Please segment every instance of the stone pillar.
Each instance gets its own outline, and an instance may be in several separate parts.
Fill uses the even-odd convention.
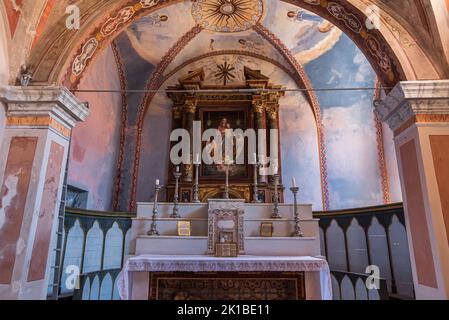
[[[449,299],[449,79],[440,81],[424,81],[400,82],[377,107],[377,112],[380,118],[389,124],[395,135],[395,143],[405,210],[406,222],[412,266],[416,299]]]
[[[52,246],[55,242],[58,223],[58,214],[68,153],[71,131],[77,121],[84,121],[89,112],[87,106],[81,102],[65,88],[59,87],[0,87],[0,100],[7,105],[6,126],[0,154],[0,180],[2,184],[0,198],[0,299],[46,299]]]

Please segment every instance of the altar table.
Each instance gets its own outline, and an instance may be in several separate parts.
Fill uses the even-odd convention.
[[[328,264],[326,260],[309,256],[297,257],[280,256],[276,257],[272,256],[241,256],[234,258],[220,258],[209,256],[197,256],[179,255],[175,256],[153,255],[139,255],[128,259],[118,279],[118,285],[120,296],[122,300],[142,299],[149,299],[148,295],[149,277],[150,273],[165,272],[201,273],[214,272],[240,272],[285,273],[289,272],[296,273],[305,273],[306,277],[306,291],[320,292],[313,297],[311,292],[307,292],[307,299],[313,299],[332,300],[332,291],[330,273]]]

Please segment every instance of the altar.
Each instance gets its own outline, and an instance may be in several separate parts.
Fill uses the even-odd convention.
[[[128,259],[120,279],[120,295],[123,300],[286,300],[296,300],[315,299],[328,300],[332,298],[329,270],[327,262],[323,259],[311,257],[292,257],[244,256],[233,258],[218,258],[207,256],[184,256],[142,255]]]
[[[131,228],[130,255],[127,259],[119,279],[120,294],[122,299],[137,300],[200,300],[204,299],[225,300],[324,300],[332,298],[329,268],[325,259],[320,256],[320,244],[318,220],[313,218],[311,205],[278,204],[279,217],[273,219],[273,204],[247,203],[242,199],[211,199],[206,203],[188,203],[176,205],[179,218],[173,218],[174,203],[139,203],[137,213]],[[179,227],[186,224],[190,227],[187,234]],[[262,227],[269,225],[272,232],[266,233]],[[231,246],[229,251],[222,251],[221,246]],[[299,227],[301,231],[301,237],[294,230]]]

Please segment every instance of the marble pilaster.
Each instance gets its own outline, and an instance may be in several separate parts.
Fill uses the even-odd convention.
[[[403,195],[416,298],[421,299],[449,299],[449,225],[449,79],[439,81],[416,81],[399,83],[376,108],[376,112],[382,120],[389,124],[395,135],[395,143]]]
[[[45,299],[49,282],[50,254],[54,247],[58,223],[58,215],[72,129],[78,121],[84,121],[89,113],[88,107],[65,88],[61,87],[8,87],[0,87],[0,99],[7,107],[5,132],[0,153],[0,179],[2,186],[0,213],[0,299]]]

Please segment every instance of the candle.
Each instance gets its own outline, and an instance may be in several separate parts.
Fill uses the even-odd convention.
[[[178,166],[176,166],[176,173],[179,173],[180,171],[180,167]]]
[[[158,178],[156,181],[156,186],[159,186],[160,182],[160,181]]]
[[[255,152],[254,155],[254,164],[257,164],[257,156]]]
[[[198,153],[196,155],[196,163],[194,164],[200,164],[200,157]]]
[[[293,187],[297,187],[296,180],[296,179],[294,176],[292,179],[292,183]]]

